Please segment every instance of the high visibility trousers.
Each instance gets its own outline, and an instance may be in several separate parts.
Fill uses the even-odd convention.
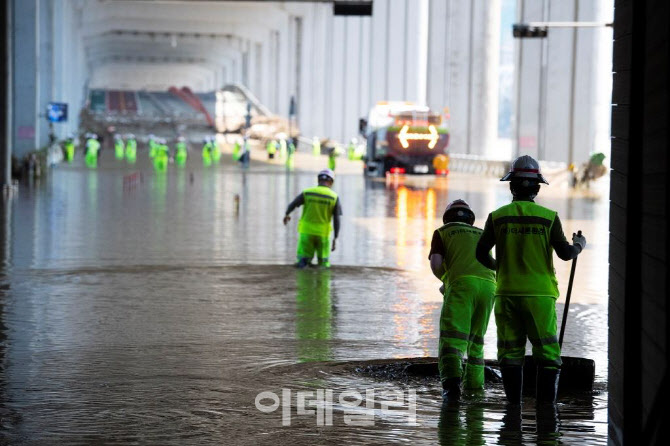
[[[484,362],[483,353],[484,339],[494,302],[495,282],[472,276],[465,276],[457,279],[446,288],[440,320],[440,335],[439,342],[438,363],[441,381],[451,378],[464,377],[464,388],[473,389],[481,389],[484,385]],[[465,373],[463,377],[462,360],[467,353],[467,359]]]
[[[555,307],[556,298],[545,296],[496,296],[495,303],[495,316],[497,328],[498,344],[498,359],[501,366],[521,366],[524,362],[526,339],[530,340],[532,347],[532,355],[537,365],[549,368],[558,368],[561,364],[561,354],[557,336],[557,319]]]
[[[328,264],[329,253],[330,253],[329,237],[325,237],[309,234],[299,233],[299,236],[297,250],[297,256],[298,260],[305,258],[310,262],[314,255],[316,254],[320,264]]]

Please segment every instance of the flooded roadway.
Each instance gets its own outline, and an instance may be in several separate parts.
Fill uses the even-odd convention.
[[[338,174],[334,187],[341,197],[343,209],[342,232],[330,271],[292,269],[297,238],[294,218],[286,229],[280,222],[288,202],[316,179],[313,171],[286,172],[282,166],[256,163],[245,174],[226,157],[222,165],[204,169],[196,158],[163,174],[152,172],[141,151],[135,168],[115,161],[105,152],[97,170],[88,170],[79,163],[55,167],[45,179],[21,186],[18,196],[3,205],[0,232],[0,419],[0,443],[275,444],[386,443],[447,444],[606,443],[608,196],[606,178],[591,193],[570,193],[556,176],[537,201],[560,212],[566,234],[583,229],[589,244],[579,259],[563,354],[596,360],[596,393],[559,396],[558,418],[537,420],[532,398],[527,400],[522,415],[506,412],[501,385],[454,408],[442,409],[438,382],[391,382],[355,374],[352,365],[375,359],[436,356],[441,297],[427,262],[431,236],[448,201],[464,197],[473,207],[482,226],[488,212],[510,200],[508,187],[494,179],[454,173],[447,178],[399,178],[389,182],[365,180],[359,173]],[[555,259],[561,292],[565,293],[570,264]],[[495,327],[493,318],[486,337],[485,357],[495,358]],[[303,407],[320,409],[314,414],[296,408],[307,391],[315,393]],[[416,394],[416,419],[406,409],[412,390]],[[367,417],[367,425],[352,425],[351,414]],[[359,393],[364,401],[355,409],[346,404]],[[392,391],[399,391],[403,404],[394,408]],[[270,392],[278,397],[257,400],[258,392]],[[312,404],[319,395],[333,405]]]

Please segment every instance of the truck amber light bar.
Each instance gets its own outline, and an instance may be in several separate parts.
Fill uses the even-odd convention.
[[[398,134],[398,138],[403,148],[405,149],[409,148],[409,141],[414,140],[429,140],[428,148],[433,149],[439,139],[439,135],[434,125],[428,125],[429,133],[409,133],[409,126],[407,124],[403,126]]]

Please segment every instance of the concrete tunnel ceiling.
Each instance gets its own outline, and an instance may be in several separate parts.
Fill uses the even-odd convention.
[[[90,75],[89,88],[166,90],[169,86],[189,86],[195,91],[211,91],[232,80],[233,72],[239,70],[243,53],[252,45],[260,41],[275,29],[280,28],[288,13],[280,3],[264,4],[252,2],[173,1],[167,2],[147,1],[105,0],[97,2],[81,2],[81,25],[87,65]]]

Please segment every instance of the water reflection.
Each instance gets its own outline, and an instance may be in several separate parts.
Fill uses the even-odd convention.
[[[308,270],[296,270],[296,334],[298,341],[298,357],[301,362],[332,360],[332,355],[329,341],[333,338],[333,306],[331,298],[331,272],[327,270]]]
[[[486,443],[484,436],[484,405],[480,403],[474,402],[475,403],[453,404],[443,404],[440,414],[438,428],[438,438],[440,446],[482,445]]]
[[[10,286],[7,277],[10,261],[12,238],[11,229],[12,197],[0,197],[0,419],[4,420],[9,418],[13,415],[4,404],[7,398],[6,393],[6,381],[1,378],[5,375],[6,369],[6,352],[7,328],[5,324],[5,307],[8,295],[10,291]],[[0,431],[0,438],[2,438],[1,429]]]

